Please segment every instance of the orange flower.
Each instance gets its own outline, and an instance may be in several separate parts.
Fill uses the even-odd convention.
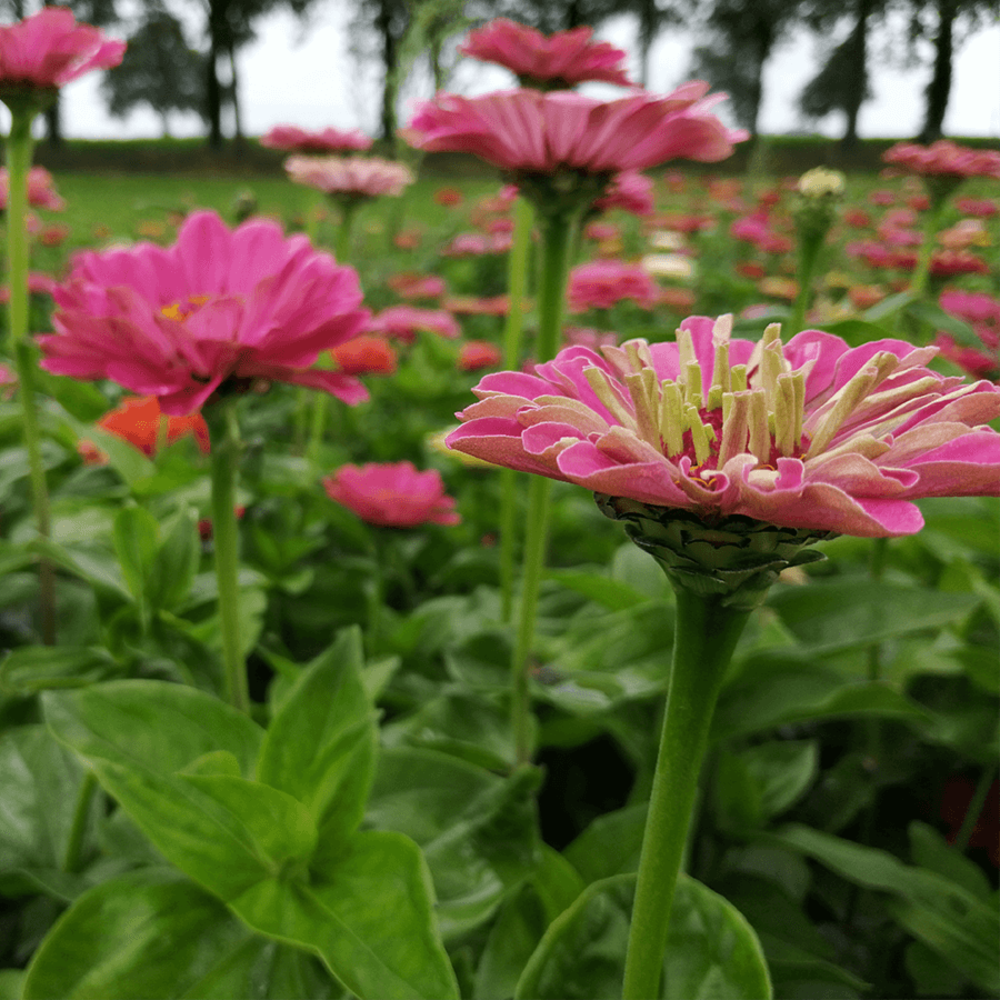
[[[331,351],[340,371],[350,375],[373,374],[392,375],[397,369],[397,356],[395,350],[383,337],[363,334],[345,342]]]
[[[156,455],[160,439],[161,421],[165,421],[165,439],[167,443],[172,443],[182,437],[191,434],[195,436],[200,450],[205,454],[210,450],[208,427],[199,413],[183,416],[164,417],[161,413],[158,399],[154,397],[132,397],[124,400],[121,404],[98,421],[98,426],[131,444],[149,457]]]

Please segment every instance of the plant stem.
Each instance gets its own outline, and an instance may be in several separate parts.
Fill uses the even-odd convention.
[[[238,529],[235,508],[237,475],[242,447],[233,397],[222,400],[206,408],[205,415],[209,422],[211,441],[211,476],[214,552],[219,595],[219,613],[222,638],[225,695],[227,701],[239,710],[249,713],[250,703],[245,663],[240,638],[238,568]]]
[[[947,200],[946,196],[940,195],[932,189],[929,194],[931,203],[927,212],[924,230],[924,240],[921,246],[917,264],[910,283],[909,290],[916,300],[923,296],[926,289],[934,249],[935,237],[939,228],[941,214]]]
[[[641,853],[625,969],[623,1000],[647,1000],[658,997],[672,901],[682,861],[711,721],[725,671],[751,611],[725,607],[717,597],[703,597],[677,587],[676,591],[676,617],[673,655],[657,764]]]
[[[512,719],[517,765],[529,763],[531,755],[531,715],[528,676],[530,654],[533,643],[541,578],[544,571],[550,510],[551,480],[535,476],[530,484],[517,636],[511,667]],[[550,361],[558,350],[565,307],[565,294],[573,236],[580,211],[542,215],[540,219],[541,242],[541,264],[538,286],[538,316],[539,328],[535,354],[538,362]]]
[[[341,218],[335,242],[334,255],[338,264],[345,264],[349,258],[353,225],[360,202],[352,199],[346,199],[340,202]]]
[[[991,786],[996,776],[997,770],[997,764],[992,766],[985,768],[974,791],[953,846],[959,853],[963,853],[966,849],[981,813]]]
[[[825,231],[818,239],[811,234],[800,239],[797,278],[799,288],[789,322],[788,336],[794,335],[804,329],[806,313],[812,300],[812,283],[816,265],[825,235]]]
[[[36,111],[28,108],[12,108],[11,126],[6,148],[9,189],[7,215],[10,346],[17,372],[21,408],[37,534],[43,539],[49,539],[51,531],[50,507],[45,472],[41,454],[41,440],[35,396],[35,376],[36,362],[34,346],[28,339],[29,301],[28,279],[29,261],[27,226],[28,178],[33,152],[32,124]],[[46,645],[54,645],[56,639],[55,573],[51,560],[43,556],[39,563],[41,641]]]
[[[523,303],[526,292],[533,220],[533,213],[530,203],[522,197],[515,201],[513,240],[508,263],[508,283],[509,307],[505,326],[503,346],[503,367],[508,370],[517,370],[520,364],[524,318]],[[517,524],[516,508],[517,500],[517,474],[512,470],[504,468],[501,473],[500,561],[500,580],[502,619],[506,623],[512,620]]]
[[[62,869],[66,873],[72,874],[78,871],[80,867],[82,846],[92,799],[97,786],[96,777],[92,771],[87,771],[84,776],[78,794],[77,801],[67,842]]]

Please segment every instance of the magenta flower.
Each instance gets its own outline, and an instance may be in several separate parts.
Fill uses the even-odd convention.
[[[408,461],[398,463],[368,464],[363,466],[343,465],[332,476],[324,479],[323,484],[330,498],[351,510],[368,523],[382,526],[407,528],[429,523],[453,525],[461,521],[455,509],[455,500],[446,494],[440,473],[433,469],[420,472]]]
[[[359,199],[374,198],[380,196],[399,196],[405,188],[415,180],[411,171],[403,164],[378,158],[361,158],[330,156],[320,157],[291,156],[284,165],[292,181],[319,189],[329,195]]]
[[[653,213],[655,205],[652,180],[639,172],[631,170],[621,172],[613,177],[605,195],[594,202],[593,208],[598,211],[608,211],[614,209],[619,209],[641,217],[649,216]]]
[[[13,25],[0,26],[0,91],[5,97],[12,92],[57,89],[92,69],[106,69],[120,64],[126,47],[123,41],[106,39],[100,30],[89,25],[77,23],[72,12],[65,7],[48,7]]]
[[[532,374],[505,372],[485,376],[474,391],[480,400],[458,415],[464,424],[447,438],[448,446],[490,462],[578,484],[600,493],[693,512],[708,524],[734,514],[780,526],[876,537],[909,534],[923,526],[920,512],[911,501],[919,497],[1000,494],[1000,435],[982,424],[1000,414],[1000,388],[983,381],[970,385],[925,368],[937,351],[887,339],[852,349],[838,337],[814,330],[804,331],[782,346],[778,325],[769,326],[759,344],[730,338],[731,318],[692,317],[683,322],[675,343],[628,342],[620,348],[568,348]]]
[[[472,58],[501,65],[516,74],[523,86],[534,86],[544,89],[568,89],[587,81],[600,81],[628,87],[632,86],[623,65],[627,53],[606,42],[594,42],[592,27],[582,27],[546,35],[532,28],[501,17],[470,33],[468,39],[459,51]]]
[[[330,255],[313,249],[303,236],[284,237],[277,224],[256,219],[230,231],[214,212],[196,212],[187,219],[170,249],[143,242],[130,248],[79,254],[68,280],[55,290],[54,334],[39,337],[45,370],[82,379],[110,379],[137,394],[158,397],[164,413],[181,416],[199,409],[216,390],[244,388],[252,384],[282,381],[324,390],[352,405],[367,398],[366,390],[355,378],[336,372],[310,368],[320,354],[360,333],[367,319],[356,274],[351,268],[338,266]]]
[[[566,171],[595,175],[613,174],[626,170],[642,170],[678,156],[711,163],[730,156],[734,143],[747,137],[745,132],[727,129],[710,110],[722,95],[706,98],[707,84],[694,80],[663,98],[640,92],[607,103],[572,92],[543,92],[525,89],[498,92],[470,99],[454,94],[439,94],[434,101],[423,103],[404,135],[413,146],[429,151],[468,152],[516,175],[549,174]]]
[[[353,151],[366,151],[372,146],[373,140],[359,130],[340,130],[330,127],[317,131],[308,131],[293,125],[277,125],[259,139],[260,144],[268,148],[298,153],[326,154]]]
[[[29,169],[27,179],[28,204],[32,206],[60,212],[65,208],[65,201],[58,193],[55,188],[52,176],[44,167],[36,166]],[[9,176],[6,168],[0,168],[0,210],[5,211],[8,205],[9,193]]]
[[[570,275],[568,289],[569,308],[576,313],[592,308],[610,309],[619,301],[630,299],[644,308],[651,309],[658,299],[658,290],[654,281],[641,265],[623,263],[617,260],[598,260],[573,267]]]
[[[935,341],[943,356],[974,377],[988,379],[994,382],[1000,381],[1000,301],[987,294],[954,290],[942,292],[939,302],[942,309],[970,324],[981,343],[979,348],[959,344],[947,333],[939,332]]]
[[[366,332],[400,340],[409,343],[414,340],[418,331],[428,331],[447,339],[454,339],[460,336],[461,330],[458,323],[450,313],[443,309],[428,309],[404,304],[386,308],[370,319],[366,325]]]
[[[882,160],[902,172],[927,176],[944,176],[959,179],[978,176],[1000,179],[1000,152],[963,147],[943,138],[927,147],[912,143],[898,143],[883,154]]]

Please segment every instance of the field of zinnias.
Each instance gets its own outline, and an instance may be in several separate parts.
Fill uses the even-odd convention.
[[[581,30],[547,38],[505,21],[472,32],[465,52],[511,66],[525,86],[477,100],[442,94],[412,118],[406,164],[374,158],[361,134],[279,127],[261,141],[289,153],[288,180],[63,175],[29,168],[35,103],[75,74],[121,58],[121,49],[62,13],[44,13],[0,33],[0,73],[22,72],[0,95],[13,114],[3,191],[8,248],[0,454],[0,998],[451,998],[532,1000],[991,997],[998,991],[1000,495],[1000,154],[947,144],[895,147],[880,175],[731,176],[722,162],[742,135],[721,126],[701,85],[598,103],[568,90],[580,79],[619,80],[622,54]],[[470,152],[503,169],[505,182],[437,180],[415,150]],[[24,26],[80,56],[70,67],[14,59]]]

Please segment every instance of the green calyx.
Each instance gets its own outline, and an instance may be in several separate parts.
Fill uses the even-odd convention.
[[[784,569],[825,559],[823,553],[804,548],[816,542],[836,537],[836,532],[782,527],[739,515],[719,518],[711,523],[688,511],[642,503],[631,499],[595,493],[596,504],[607,517],[625,522],[626,532],[633,542],[656,559],[674,587],[705,597],[718,599],[723,606],[749,611],[763,603],[768,590]]]
[[[605,194],[612,177],[611,173],[592,174],[566,168],[549,174],[515,173],[510,178],[511,182],[517,185],[521,194],[531,203],[540,219],[554,217],[571,218],[588,209]]]

